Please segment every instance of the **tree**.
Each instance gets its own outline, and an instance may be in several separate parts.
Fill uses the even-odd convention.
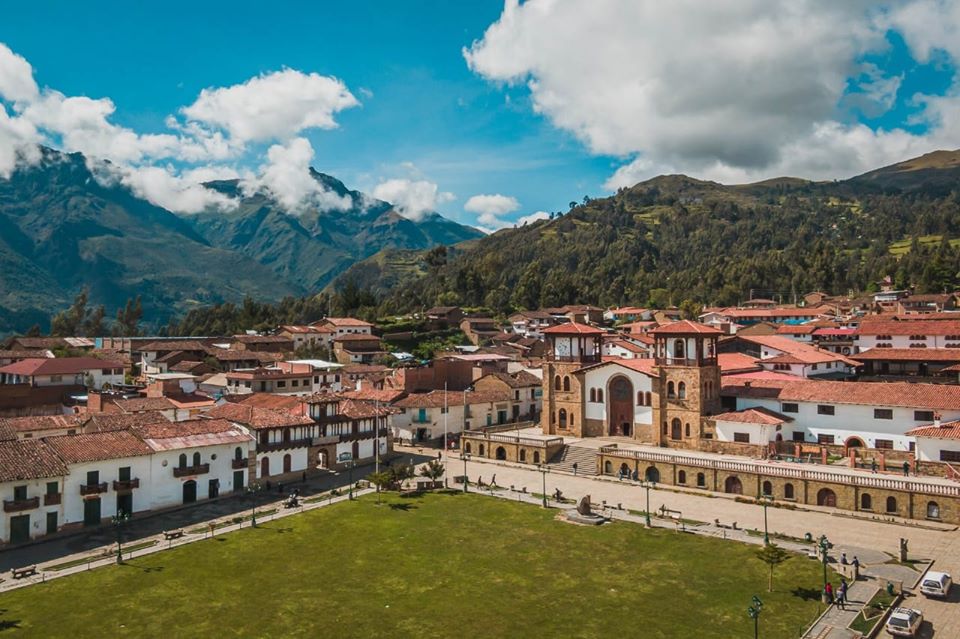
[[[432,460],[420,469],[420,475],[423,477],[428,478],[436,482],[442,478],[445,472],[444,464],[437,460]]]
[[[388,470],[384,470],[379,472],[374,472],[367,476],[367,480],[377,488],[377,503],[380,504],[381,500],[380,492],[391,484],[393,477],[392,473]]]
[[[391,482],[398,490],[402,489],[403,482],[414,477],[414,467],[408,464],[398,464],[390,467],[389,471],[391,475]]]
[[[123,309],[118,309],[114,326],[113,331],[114,336],[132,337],[138,335],[139,331],[138,326],[143,314],[141,298],[139,295],[135,298],[129,298],[126,303]]]
[[[771,543],[766,545],[756,552],[756,556],[769,566],[769,574],[768,591],[773,592],[773,576],[775,567],[791,558],[791,554],[775,544]]]
[[[680,303],[679,308],[682,318],[684,319],[696,321],[701,313],[703,306],[691,299],[687,298]]]
[[[103,335],[103,319],[106,311],[102,305],[92,309],[88,307],[89,297],[89,291],[85,286],[76,296],[72,305],[67,309],[53,316],[51,320],[51,335],[57,337],[70,337],[79,336],[94,337]]]

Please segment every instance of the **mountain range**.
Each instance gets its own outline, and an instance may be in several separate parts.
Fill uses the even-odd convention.
[[[349,198],[350,206],[342,210],[307,209],[294,214],[288,212],[266,193],[242,194],[238,181],[217,181],[204,186],[238,197],[239,205],[230,211],[213,210],[182,216],[153,205],[119,185],[105,185],[95,179],[83,156],[44,149],[41,163],[19,168],[7,179],[0,179],[0,334],[25,330],[36,323],[45,328],[51,314],[66,307],[83,286],[89,289],[91,304],[105,304],[109,316],[130,298],[141,295],[145,319],[156,325],[197,306],[251,297],[272,302],[288,295],[304,296],[318,291],[351,265],[384,249],[421,249],[478,238],[484,234],[431,212],[416,221],[401,216],[393,205],[348,189],[338,179],[312,170],[313,177],[341,197]]]
[[[381,313],[405,312],[439,304],[486,308],[499,312],[575,303],[618,304],[735,304],[756,291],[788,302],[813,289],[844,295],[869,290],[880,279],[891,275],[898,285],[929,293],[960,288],[960,151],[938,151],[844,180],[819,182],[787,177],[742,185],[725,185],[681,175],[663,175],[620,190],[614,196],[586,200],[566,213],[517,228],[501,230],[449,253],[445,263],[428,265],[425,252],[386,250],[348,268],[337,281],[351,280],[382,295]]]

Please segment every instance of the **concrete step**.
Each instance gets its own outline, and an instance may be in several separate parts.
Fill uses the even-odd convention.
[[[548,464],[553,468],[559,471],[574,472],[573,464],[577,464],[577,474],[592,476],[597,474],[597,455],[595,450],[588,448],[568,445]]]

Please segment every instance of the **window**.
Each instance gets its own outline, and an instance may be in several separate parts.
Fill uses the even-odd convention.
[[[120,467],[118,471],[118,479],[121,481],[131,481],[131,469],[128,465],[127,467]]]
[[[874,419],[878,419],[889,420],[893,419],[893,413],[892,409],[874,409]]]
[[[817,413],[821,415],[835,415],[835,407],[831,405],[817,405]]]
[[[876,439],[875,442],[875,448],[880,449],[893,449],[893,441],[886,439]]]
[[[910,337],[909,335],[909,340],[914,341],[924,341],[928,338],[924,335],[911,335]]]
[[[750,443],[749,433],[734,433],[734,441],[741,443]]]
[[[642,406],[644,406],[644,394],[642,391],[638,391],[637,396],[637,405]]]
[[[22,501],[27,499],[27,488],[26,484],[21,486],[14,486],[14,501]]]
[[[814,363],[811,367],[812,370],[818,370],[818,364]]]
[[[797,403],[781,403],[781,411],[784,413],[799,413],[799,408]]]
[[[186,454],[181,454],[179,455],[178,466],[180,468],[186,468],[187,466],[187,458]],[[266,432],[264,431],[263,435],[266,435]]]
[[[62,375],[51,375],[50,378],[51,382],[61,382],[62,380]]]
[[[678,398],[682,400],[686,399],[686,386],[685,382],[680,381],[677,387],[677,392]]]
[[[927,518],[934,519],[940,519],[940,509],[938,503],[933,501],[927,502],[926,510],[926,514]]]
[[[285,388],[286,386],[286,381],[282,380],[278,380],[276,383],[277,388]]]
[[[54,481],[55,482],[47,482],[46,487],[46,494],[51,495],[56,495],[59,491],[59,486],[58,482]]]
[[[891,496],[886,499],[886,512],[893,513],[897,512],[897,502],[895,497]]]
[[[871,495],[867,493],[862,493],[860,501],[860,506],[861,510],[872,510],[872,499]]]
[[[794,487],[792,483],[786,483],[784,486],[784,499],[795,499]]]
[[[667,385],[667,392],[668,398],[674,398],[676,395],[675,387],[674,382],[670,381],[669,381]]]
[[[603,403],[604,399],[603,394],[603,389],[598,389],[597,392],[597,400],[599,403]]]
[[[557,390],[561,390],[561,378],[558,374],[554,380],[554,389]]]
[[[100,484],[99,477],[99,471],[87,471],[87,478],[86,485]]]
[[[686,422],[685,427],[685,434],[686,438],[691,436],[691,431],[690,424]]]
[[[591,388],[589,392],[589,401],[594,404],[597,400],[596,399],[596,389],[592,388]]]
[[[199,452],[195,452],[193,455],[193,466],[196,467],[201,465],[201,456]]]
[[[563,381],[563,390],[566,391],[570,391],[570,379],[568,376],[564,376]]]
[[[960,462],[960,451],[944,450],[940,450],[940,461],[949,462]]]
[[[914,421],[931,422],[934,420],[934,411],[924,410],[916,410],[914,413]]]
[[[681,484],[686,484],[686,472],[682,470],[678,472],[678,483]]]
[[[294,387],[298,387],[299,385],[299,380],[292,380],[291,386]]]
[[[565,409],[561,408],[558,413],[558,418],[559,428],[564,429],[567,427],[567,414]]]
[[[701,472],[702,473],[697,473],[697,486],[700,487],[706,487],[705,474]]]
[[[764,481],[762,485],[762,495],[767,496],[772,496],[773,492],[772,483],[769,481]]]
[[[816,437],[819,444],[835,444],[835,435],[820,434]]]
[[[319,376],[314,376],[313,381],[314,384],[318,384],[320,383],[320,379]]]

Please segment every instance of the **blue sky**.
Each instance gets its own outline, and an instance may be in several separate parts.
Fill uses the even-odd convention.
[[[742,62],[752,44],[708,43],[722,19],[745,24],[761,11],[748,6],[701,19],[703,12],[630,2],[603,6],[568,2],[548,12],[523,5],[477,48],[469,64],[461,50],[481,38],[505,11],[502,0],[375,2],[334,3],[174,2],[162,3],[21,3],[5,5],[0,41],[31,64],[37,84],[73,96],[111,99],[117,108],[109,122],[143,133],[163,133],[167,116],[192,103],[203,88],[231,86],[285,68],[339,78],[362,105],[336,113],[337,129],[302,131],[315,152],[311,165],[369,193],[385,179],[427,180],[455,196],[437,202],[441,213],[472,224],[478,213],[463,210],[470,196],[497,193],[517,199],[519,207],[499,214],[503,222],[537,211],[565,210],[567,203],[663,172],[680,172],[730,182],[790,173],[811,178],[843,177],[955,141],[956,134],[935,120],[953,114],[951,101],[938,102],[936,113],[916,95],[951,96],[955,67],[949,42],[937,42],[935,29],[924,29],[923,0],[881,16],[860,10],[835,17],[852,23],[850,34],[792,17]],[[757,81],[736,89],[745,74]],[[674,19],[683,26],[680,33],[669,33]],[[794,29],[807,31],[789,45]],[[957,12],[939,18],[949,24]],[[808,59],[797,63],[799,49]]]

